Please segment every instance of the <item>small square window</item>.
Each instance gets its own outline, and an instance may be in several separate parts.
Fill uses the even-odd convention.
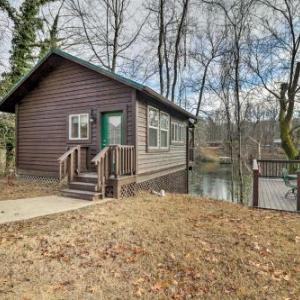
[[[69,139],[72,140],[81,140],[81,139],[85,140],[89,138],[89,118],[88,114],[75,114],[69,116]]]

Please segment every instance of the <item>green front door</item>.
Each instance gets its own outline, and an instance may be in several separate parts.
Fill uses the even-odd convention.
[[[101,149],[108,145],[112,145],[121,144],[123,143],[123,117],[122,112],[110,112],[106,113],[102,113],[101,122]]]

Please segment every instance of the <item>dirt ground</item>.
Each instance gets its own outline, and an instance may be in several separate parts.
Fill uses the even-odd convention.
[[[27,198],[43,196],[58,194],[59,188],[58,184],[50,183],[49,184],[18,179],[9,180],[5,177],[0,177],[0,201],[5,200],[10,200],[14,199]]]
[[[206,299],[300,299],[300,215],[250,209],[238,205],[188,196],[171,195],[161,198],[143,194],[141,197],[114,201],[100,205],[96,205],[71,212],[0,226],[0,299]]]

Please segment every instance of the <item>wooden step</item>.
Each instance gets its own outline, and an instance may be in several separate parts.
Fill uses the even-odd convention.
[[[61,194],[66,197],[70,197],[80,199],[88,200],[92,201],[95,200],[102,199],[102,193],[88,191],[84,191],[72,189],[65,189],[61,191]]]
[[[74,180],[74,181],[79,182],[93,183],[97,183],[97,174],[95,173],[81,173],[75,177]]]
[[[73,190],[77,190],[86,191],[96,192],[97,186],[95,183],[86,182],[74,181],[69,184],[69,188]]]

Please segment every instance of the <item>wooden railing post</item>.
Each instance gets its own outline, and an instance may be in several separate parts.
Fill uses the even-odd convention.
[[[120,163],[120,155],[119,151],[120,152],[118,147],[116,146],[114,147],[115,155],[115,177],[116,179],[119,175]]]
[[[82,147],[78,146],[77,151],[77,166],[78,174],[81,173],[81,148]]]
[[[298,170],[297,173],[297,200],[296,207],[296,211],[300,212],[300,170]]]
[[[75,168],[74,163],[74,152],[72,152],[70,156],[70,181],[73,181],[74,177],[74,172]]]
[[[258,165],[256,160],[253,160],[253,204],[252,202],[253,207],[258,207],[259,189],[259,170]]]
[[[59,164],[59,181],[62,181],[63,173],[63,165],[61,161]]]

